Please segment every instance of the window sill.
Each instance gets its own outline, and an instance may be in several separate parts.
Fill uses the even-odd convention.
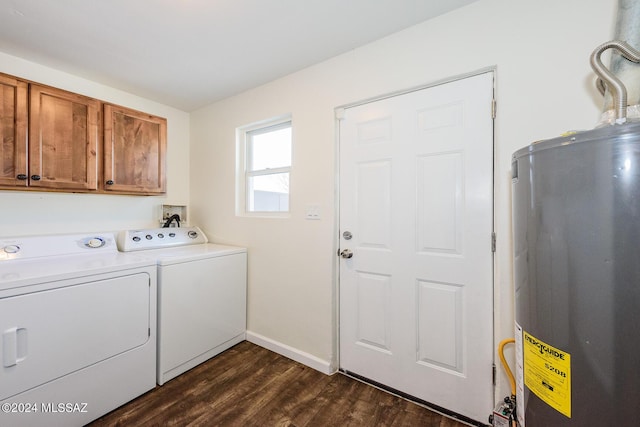
[[[237,213],[236,215],[237,217],[252,218],[265,218],[286,219],[291,218],[291,212],[244,212],[242,213]]]

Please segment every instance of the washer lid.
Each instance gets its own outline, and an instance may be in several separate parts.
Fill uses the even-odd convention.
[[[146,252],[144,253],[156,257],[158,266],[165,266],[175,264],[224,256],[247,252],[246,248],[208,243],[208,244],[179,247],[168,249]]]

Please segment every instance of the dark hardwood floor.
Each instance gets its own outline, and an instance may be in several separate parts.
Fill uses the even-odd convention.
[[[413,403],[382,391],[341,374],[328,376],[249,342],[243,342],[186,373],[164,384],[91,423],[90,427],[113,426],[296,426],[411,426],[434,427],[465,427],[462,423],[440,415]]]

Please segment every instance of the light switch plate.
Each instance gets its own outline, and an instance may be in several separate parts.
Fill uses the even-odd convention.
[[[320,207],[317,205],[307,205],[306,207],[306,211],[305,218],[309,220],[319,220],[320,218]]]

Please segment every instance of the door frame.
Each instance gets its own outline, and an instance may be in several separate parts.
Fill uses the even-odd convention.
[[[334,133],[335,137],[334,176],[334,227],[333,251],[334,255],[332,263],[334,284],[332,290],[333,295],[332,314],[333,332],[332,340],[334,349],[330,367],[331,372],[344,372],[341,367],[340,358],[340,261],[339,256],[340,240],[340,162],[341,158],[340,131],[340,122],[344,117],[345,110],[351,108],[402,95],[438,86],[487,73],[493,73],[493,103],[492,162],[492,210],[491,214],[492,220],[492,234],[495,239],[496,227],[496,141],[495,130],[496,112],[495,108],[497,80],[497,66],[490,66],[470,72],[444,78],[420,85],[341,105],[334,108]],[[496,375],[496,314],[496,249],[494,244],[492,250],[492,285],[493,315],[491,328],[493,356],[493,372],[494,406],[496,401],[497,380]],[[445,408],[434,407],[433,409],[439,412],[448,412]],[[487,408],[489,414],[493,408]],[[402,396],[411,400],[410,396]],[[382,385],[376,384],[377,388]],[[419,401],[423,405],[425,402]]]

